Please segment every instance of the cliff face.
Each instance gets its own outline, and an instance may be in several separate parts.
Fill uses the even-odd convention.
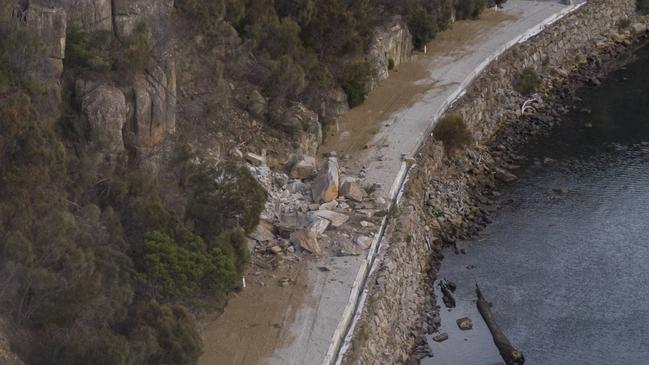
[[[370,84],[370,90],[373,90],[382,81],[389,77],[389,69],[398,65],[410,59],[414,50],[412,36],[405,21],[399,16],[394,16],[391,21],[377,29],[375,34],[374,41],[368,53],[368,61],[375,73]]]
[[[139,162],[145,162],[154,172],[160,169],[160,153],[169,137],[179,131],[221,158],[222,151],[245,147],[259,154],[262,148],[276,149],[279,155],[292,151],[313,155],[322,141],[322,122],[333,120],[348,109],[346,94],[339,88],[312,89],[303,94],[302,102],[276,108],[261,92],[264,87],[255,83],[256,76],[265,66],[260,66],[251,52],[251,45],[240,38],[236,30],[223,20],[213,26],[218,29],[217,42],[207,42],[203,36],[191,31],[186,19],[179,19],[173,0],[31,0],[25,8],[16,7],[24,16],[24,21],[41,35],[49,47],[49,66],[41,78],[47,86],[50,112],[59,110],[65,88],[62,81],[66,48],[66,34],[73,30],[85,32],[110,32],[120,43],[127,43],[140,26],[146,28],[151,38],[153,63],[127,81],[90,74],[75,75],[71,94],[93,130],[107,138],[108,144],[106,154],[115,156],[128,153]],[[409,59],[413,51],[412,37],[404,20],[397,15],[376,30],[374,39],[365,57],[373,72],[368,86],[370,90],[389,76],[388,69]],[[273,127],[288,131],[295,137],[294,144],[280,144],[271,137]],[[251,132],[260,128],[262,138],[251,138]],[[49,116],[53,122],[61,115],[56,112]]]

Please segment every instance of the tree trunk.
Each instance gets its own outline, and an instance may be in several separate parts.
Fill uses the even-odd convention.
[[[477,302],[477,306],[480,313],[487,325],[492,335],[495,344],[498,349],[501,356],[507,365],[523,365],[525,361],[524,356],[522,352],[513,347],[496,322],[495,318],[491,310],[491,305],[484,297],[479,287],[476,284],[476,291],[478,299]]]

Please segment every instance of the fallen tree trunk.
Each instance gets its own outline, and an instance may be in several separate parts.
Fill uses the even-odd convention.
[[[491,305],[484,297],[478,285],[476,285],[476,293],[478,298],[477,303],[478,310],[488,327],[492,335],[495,344],[498,349],[501,356],[507,365],[523,365],[525,361],[523,353],[512,346],[508,339],[497,324],[494,316],[491,310]]]

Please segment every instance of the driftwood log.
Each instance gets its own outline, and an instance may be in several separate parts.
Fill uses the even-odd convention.
[[[456,302],[454,297],[452,293],[455,289],[455,285],[454,284],[450,284],[446,279],[439,281],[439,286],[443,295],[443,301],[447,308],[453,308],[456,306]]]
[[[501,356],[507,365],[523,365],[525,361],[523,353],[512,346],[508,339],[497,324],[494,316],[491,310],[491,305],[484,297],[478,285],[476,285],[476,293],[478,298],[477,305],[479,312],[486,323],[492,335],[495,344],[498,349]]]

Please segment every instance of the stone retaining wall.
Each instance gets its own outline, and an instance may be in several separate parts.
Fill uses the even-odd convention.
[[[422,150],[422,157],[405,190],[405,197],[387,231],[380,255],[380,265],[368,280],[368,294],[361,318],[355,327],[352,345],[346,352],[343,364],[396,364],[406,362],[426,321],[422,316],[431,294],[430,265],[440,258],[434,232],[448,232],[455,235],[465,218],[472,216],[474,207],[469,206],[469,192],[478,184],[486,184],[480,178],[489,175],[484,171],[490,163],[478,155],[465,158],[462,163],[450,164],[444,162],[444,152],[439,144],[429,138]],[[533,67],[541,74],[556,74],[564,78],[578,65],[615,42],[628,42],[619,32],[618,25],[623,18],[635,19],[635,0],[592,0],[587,4],[548,27],[541,33],[507,51],[487,68],[468,89],[466,93],[451,109],[462,114],[480,146],[486,144],[500,128],[519,119],[520,106],[525,99],[512,90],[513,82],[524,68]],[[426,187],[432,180],[441,195],[431,196]]]

